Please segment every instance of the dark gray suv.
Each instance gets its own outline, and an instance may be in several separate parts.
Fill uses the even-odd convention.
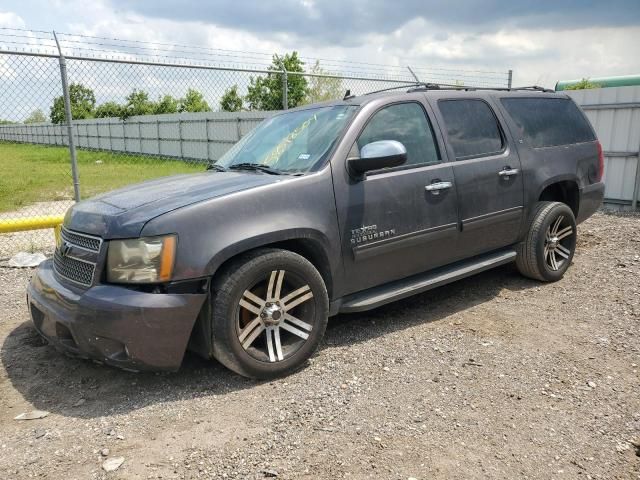
[[[207,357],[213,357],[241,375],[263,378],[286,374],[302,366],[319,345],[330,315],[368,310],[514,260],[522,274],[541,281],[558,281],[570,265],[576,245],[576,225],[595,212],[603,200],[603,152],[586,117],[569,97],[535,88],[510,90],[444,89],[418,85],[406,91],[378,93],[286,111],[269,118],[203,173],[168,177],[132,186],[75,204],[66,215],[61,240],[53,258],[40,265],[28,288],[28,303],[35,328],[55,346],[73,354],[129,369],[178,369],[187,348]]]

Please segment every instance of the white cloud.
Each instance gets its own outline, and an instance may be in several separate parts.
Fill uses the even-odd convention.
[[[514,70],[514,85],[542,84],[552,87],[557,80],[577,78],[640,73],[640,55],[635,51],[640,43],[640,27],[593,28],[562,30],[513,28],[477,34],[449,33],[445,28],[429,24],[420,18],[406,24],[389,35],[369,35],[363,45],[353,48],[316,48],[312,45],[304,45],[304,53],[326,57],[331,55],[353,60],[360,60],[364,58],[368,61],[395,65],[439,68],[462,69],[505,72],[510,68]]]
[[[115,10],[109,0],[95,0],[88,6],[85,0],[55,0],[47,4],[48,12],[27,12],[16,4],[15,12],[0,12],[0,26],[48,29],[53,27],[62,31],[113,38],[253,52],[262,52],[265,56],[251,53],[235,59],[245,64],[268,63],[273,52],[299,51],[302,56],[325,59],[325,68],[332,70],[340,69],[362,74],[366,70],[384,73],[378,67],[362,65],[355,62],[376,63],[397,66],[393,73],[406,75],[406,65],[421,69],[423,75],[433,74],[432,80],[445,80],[449,73],[437,68],[464,69],[501,72],[502,79],[509,68],[514,69],[514,84],[542,84],[552,87],[558,79],[640,73],[640,57],[634,50],[640,43],[640,26],[573,28],[562,28],[555,23],[554,28],[518,27],[518,22],[508,22],[500,29],[449,29],[446,22],[429,22],[421,17],[414,18],[388,33],[371,33],[360,35],[356,41],[342,45],[319,41],[317,36],[303,37],[294,32],[254,32],[236,28],[220,26],[206,21],[180,21],[169,18],[149,17],[123,10]],[[311,16],[319,15],[321,3],[311,0],[298,0]],[[220,62],[233,60],[229,53],[219,52],[218,56],[208,58]],[[341,61],[351,62],[349,67],[337,64]],[[32,16],[40,15],[36,24]]]
[[[0,11],[0,27],[19,28],[25,28],[26,24],[20,16],[15,13],[8,11],[4,12]]]

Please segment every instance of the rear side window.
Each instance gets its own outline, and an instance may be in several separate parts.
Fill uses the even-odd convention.
[[[504,146],[503,137],[494,114],[488,104],[481,100],[471,99],[463,100],[439,100],[439,108],[444,119],[449,141],[453,148],[457,160],[495,154],[501,152]]]
[[[501,98],[502,104],[518,126],[524,139],[534,148],[566,145],[591,141],[595,140],[594,135],[588,123],[576,105],[570,99],[556,98],[514,98]]]
[[[396,140],[403,144],[407,151],[407,160],[406,165],[416,165],[437,163],[440,158],[432,127],[423,109],[419,104],[412,102],[392,105],[386,107],[375,113],[358,138],[357,145],[359,149],[372,142],[383,140]]]

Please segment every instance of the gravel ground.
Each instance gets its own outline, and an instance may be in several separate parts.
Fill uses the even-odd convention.
[[[135,374],[64,357],[42,343],[29,324],[24,298],[29,271],[0,268],[0,478],[269,478],[371,478],[398,479],[555,478],[640,479],[640,217],[597,214],[580,227],[579,245],[574,264],[561,282],[545,285],[521,278],[511,265],[364,314],[342,315],[331,319],[323,347],[304,370],[284,379],[257,383],[234,375],[217,364],[188,355],[180,372],[173,374]],[[26,421],[13,420],[16,415],[35,409],[49,411],[48,417]],[[109,474],[101,466],[106,459],[116,463],[125,458],[120,468]]]

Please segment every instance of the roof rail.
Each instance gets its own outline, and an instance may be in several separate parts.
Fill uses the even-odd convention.
[[[405,88],[409,87],[407,93],[419,91],[438,90],[483,91],[536,91],[549,93],[553,93],[554,90],[534,85],[535,86],[514,87],[510,88],[502,87],[480,87],[461,85],[443,84],[418,82],[386,88],[365,93],[364,95],[368,95]]]
[[[543,92],[550,93],[555,93],[555,90],[551,89],[547,89],[547,88],[535,85],[531,86],[528,86],[511,88],[511,90],[517,90],[515,91],[522,90],[530,90]]]

